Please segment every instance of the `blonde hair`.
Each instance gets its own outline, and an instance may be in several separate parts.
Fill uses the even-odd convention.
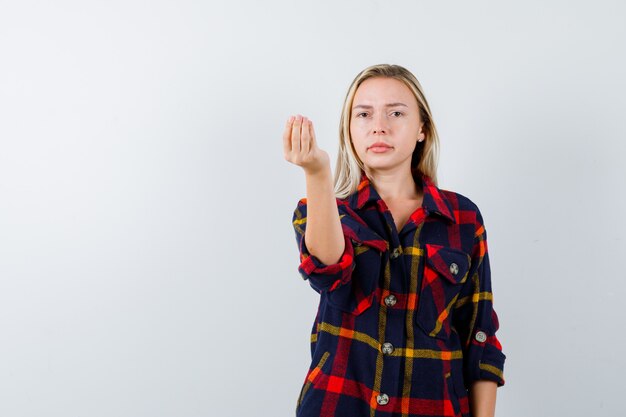
[[[411,72],[399,65],[381,64],[368,67],[359,73],[352,82],[345,97],[339,127],[339,150],[336,165],[334,180],[335,195],[339,198],[345,198],[356,191],[360,181],[363,164],[357,155],[352,143],[350,133],[350,124],[353,100],[357,89],[365,80],[376,77],[384,77],[393,78],[402,82],[411,90],[417,100],[425,138],[422,142],[418,142],[412,156],[411,167],[412,171],[418,171],[430,177],[434,185],[438,185],[436,175],[439,147],[439,139],[429,106],[419,82]]]

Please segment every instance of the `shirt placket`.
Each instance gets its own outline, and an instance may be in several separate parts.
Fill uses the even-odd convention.
[[[381,386],[376,398],[379,410],[385,413],[390,412],[389,406],[391,396],[398,398],[402,395],[401,379],[402,363],[401,358],[392,356],[395,350],[404,346],[403,334],[402,330],[395,334],[391,333],[394,329],[404,329],[404,310],[392,309],[398,299],[392,294],[388,294],[379,306],[381,310],[379,318],[384,327],[380,332],[380,350],[382,355]],[[385,223],[388,236],[389,248],[386,259],[386,273],[390,275],[384,281],[384,290],[400,293],[406,291],[406,266],[403,261],[403,247],[390,212],[387,210],[381,213],[381,218]]]

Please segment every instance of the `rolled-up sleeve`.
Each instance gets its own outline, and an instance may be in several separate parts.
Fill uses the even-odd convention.
[[[326,291],[331,291],[341,285],[349,282],[354,268],[354,248],[350,233],[346,233],[346,224],[342,221],[342,229],[344,230],[345,248],[338,262],[333,264],[325,264],[316,257],[310,254],[305,242],[305,236],[307,216],[307,209],[306,198],[300,199],[294,212],[292,221],[299,250],[300,258],[300,262],[298,270],[304,280],[308,280],[311,287],[317,292]],[[340,214],[340,219],[344,217]]]
[[[491,380],[497,382],[498,387],[505,385],[504,374],[504,364],[506,357],[502,350],[502,346],[496,335],[499,325],[498,316],[493,307],[493,298],[487,239],[487,235],[480,211],[476,208],[477,218],[472,256],[472,262],[468,278],[456,303],[453,318],[454,326],[462,340],[464,364],[464,379],[466,388],[470,389],[472,382],[479,380]]]

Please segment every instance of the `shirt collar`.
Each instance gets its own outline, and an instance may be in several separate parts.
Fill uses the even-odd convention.
[[[448,219],[454,223],[456,222],[450,202],[438,187],[434,185],[431,178],[414,168],[412,172],[414,180],[421,182],[423,193],[423,201],[422,206],[426,209],[427,213],[436,213]],[[367,204],[372,202],[376,203],[381,198],[369,179],[363,170],[361,170],[360,182],[356,191],[348,197],[348,202],[351,208],[355,210],[363,208]]]

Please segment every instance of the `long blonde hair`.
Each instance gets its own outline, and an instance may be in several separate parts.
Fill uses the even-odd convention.
[[[365,80],[375,77],[387,77],[396,79],[404,83],[412,92],[417,100],[421,120],[424,124],[423,129],[426,137],[422,142],[418,142],[412,156],[411,169],[416,170],[430,177],[433,183],[437,186],[437,179],[436,175],[439,147],[439,139],[429,106],[418,80],[411,72],[400,65],[380,64],[368,67],[359,73],[352,82],[345,97],[339,127],[339,150],[336,165],[334,180],[335,195],[339,198],[345,198],[356,191],[360,181],[363,164],[357,155],[351,141],[350,130],[351,111],[355,94],[358,88]]]

